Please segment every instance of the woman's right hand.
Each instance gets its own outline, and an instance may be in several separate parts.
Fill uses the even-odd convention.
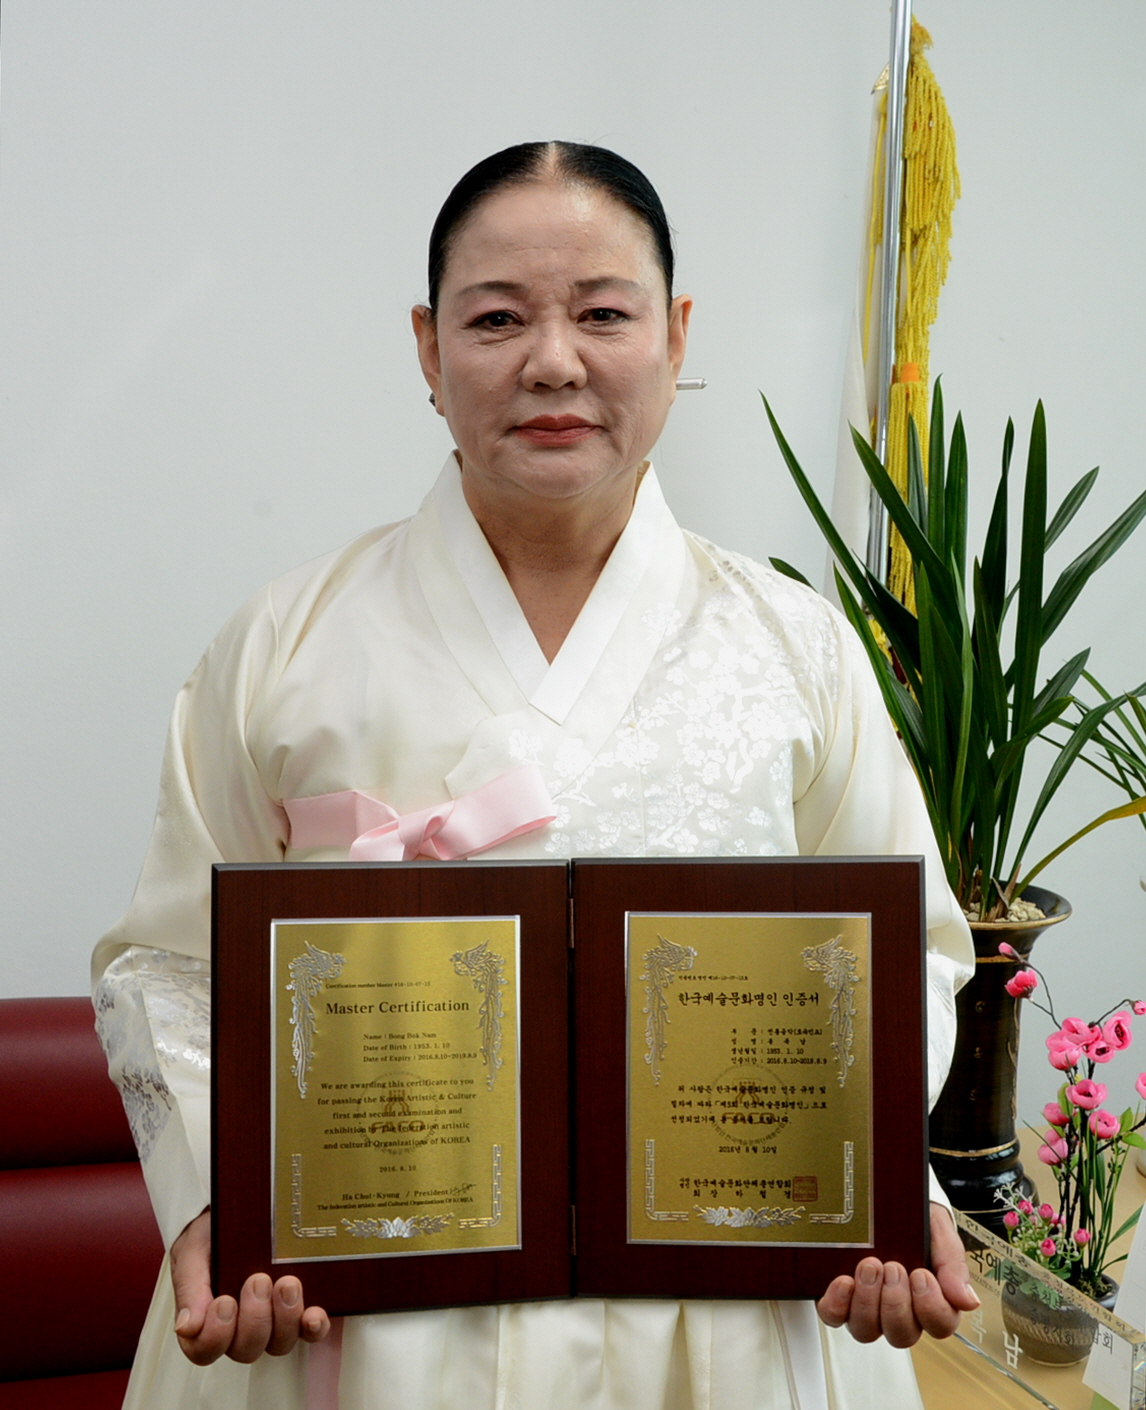
[[[330,1320],[322,1308],[304,1306],[301,1283],[295,1276],[285,1276],[274,1282],[264,1273],[253,1274],[244,1284],[238,1304],[229,1294],[214,1298],[210,1285],[210,1210],[206,1210],[186,1227],[172,1246],[170,1256],[176,1310],[175,1331],[184,1354],[197,1365],[209,1365],[225,1354],[237,1362],[251,1363],[264,1353],[277,1356],[288,1354],[300,1339],[310,1343],[321,1341],[330,1331]]]

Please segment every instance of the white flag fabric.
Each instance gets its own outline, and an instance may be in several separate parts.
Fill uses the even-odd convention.
[[[832,519],[844,540],[861,561],[866,559],[869,519],[870,485],[852,441],[851,426],[870,438],[878,398],[879,314],[881,281],[880,244],[871,244],[871,227],[874,190],[883,132],[882,116],[887,83],[882,79],[874,90],[868,169],[864,189],[860,249],[857,267],[856,290],[842,390],[836,469],[831,511]],[[834,603],[840,603],[834,580],[834,557],[829,551],[825,574],[825,593]],[[865,358],[865,323],[867,331]]]

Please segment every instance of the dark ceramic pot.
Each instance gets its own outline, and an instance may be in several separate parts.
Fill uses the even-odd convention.
[[[1022,1171],[1016,1125],[1016,1085],[1021,1001],[1008,996],[1004,987],[1008,977],[1027,962],[1035,942],[1046,929],[1068,918],[1072,908],[1062,897],[1038,887],[1029,887],[1022,895],[1045,912],[1045,919],[1035,921],[971,923],[976,955],[975,975],[957,997],[958,1034],[950,1075],[930,1120],[931,1162],[953,1205],[1003,1237],[1002,1213],[995,1192],[1016,1185],[1028,1196],[1033,1187]],[[1007,941],[1020,957],[1017,961],[998,954],[999,942]]]
[[[1003,1321],[1007,1330],[1018,1339],[1021,1351],[1033,1361],[1049,1366],[1067,1366],[1076,1364],[1085,1358],[1092,1348],[1097,1319],[1082,1308],[1065,1301],[1053,1309],[1034,1294],[1022,1292],[1014,1282],[1004,1282],[1001,1301]],[[1112,1309],[1119,1287],[1110,1278],[1103,1278],[1107,1290],[1097,1301],[1108,1310]]]

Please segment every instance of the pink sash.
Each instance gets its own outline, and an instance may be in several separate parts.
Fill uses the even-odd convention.
[[[299,850],[348,847],[351,861],[412,860],[420,856],[438,860],[453,860],[474,855],[553,821],[556,814],[539,769],[532,763],[511,770],[467,794],[433,807],[402,815],[387,804],[354,790],[283,802],[291,825],[290,847]]]

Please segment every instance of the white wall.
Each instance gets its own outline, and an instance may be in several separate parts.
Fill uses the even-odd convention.
[[[416,506],[448,445],[417,372],[406,311],[424,292],[424,237],[446,189],[473,160],[512,141],[560,135],[615,146],[649,171],[680,234],[681,282],[698,300],[686,373],[709,377],[710,390],[680,398],[658,456],[670,498],[686,524],[757,557],[776,552],[818,574],[822,550],[772,447],[756,392],[765,389],[822,489],[829,490],[843,350],[853,284],[871,85],[887,57],[888,10],[883,0],[719,0],[709,5],[586,0],[555,15],[519,0],[403,6],[371,0],[208,0],[159,6],[140,0],[8,0],[4,7],[0,209],[3,423],[2,948],[2,993],[81,993],[90,944],[126,905],[149,832],[165,720],[173,694],[226,614],[270,575]],[[980,523],[1007,413],[1024,427],[1039,394],[1048,404],[1056,495],[1096,460],[1107,467],[1084,524],[1093,534],[1145,484],[1137,422],[1142,353],[1146,10],[1134,0],[1083,6],[1072,0],[933,0],[920,14],[936,41],[931,56],[956,121],[965,191],[931,361],[968,420]],[[1078,917],[1039,947],[1069,1011],[1089,1011],[1146,984],[1144,968],[1146,834],[1125,822],[1076,849],[1049,877],[1075,904]],[[1089,640],[1098,672],[1115,685],[1146,677],[1146,533],[1092,589],[1050,653],[1055,661]],[[1060,833],[1107,800],[1081,777],[1056,818]]]

